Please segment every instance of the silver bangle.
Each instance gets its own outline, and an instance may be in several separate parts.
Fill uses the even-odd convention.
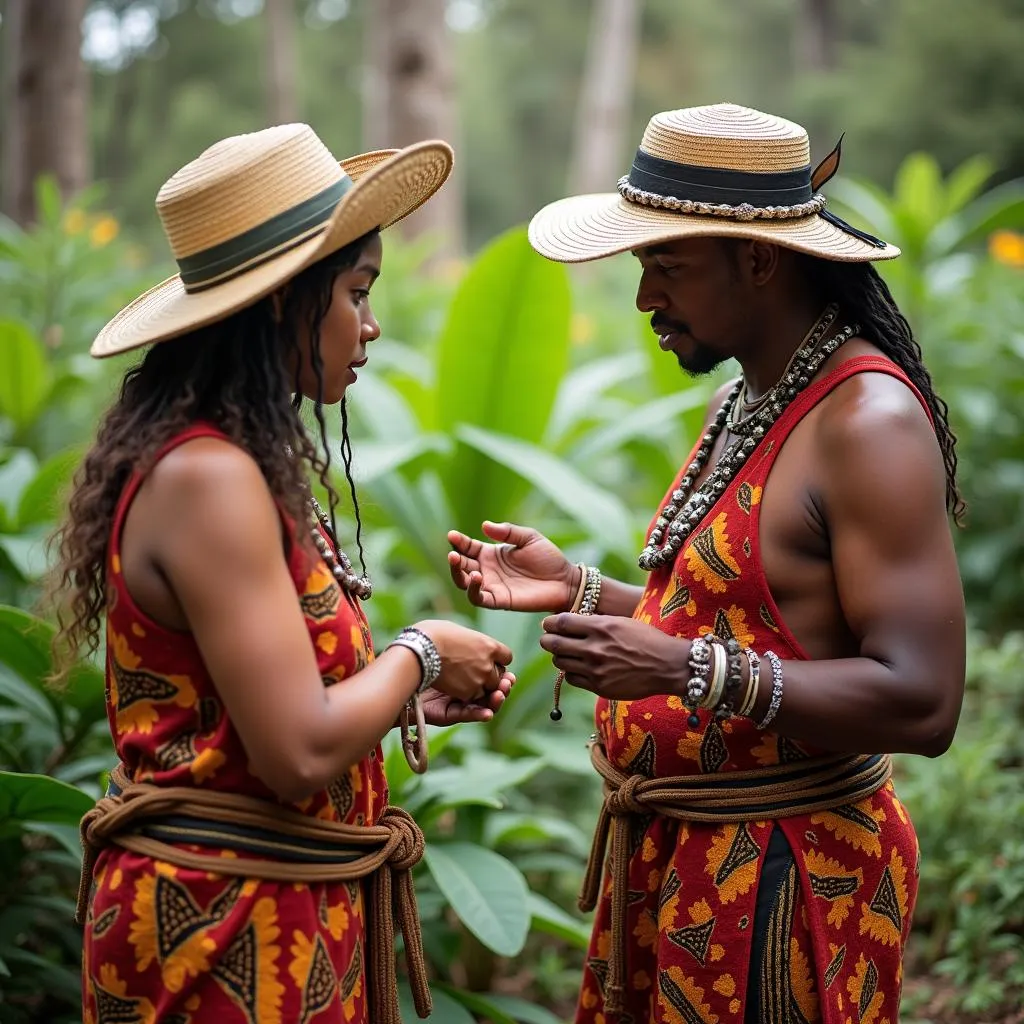
[[[435,682],[441,674],[442,666],[442,659],[434,643],[426,633],[414,627],[406,627],[387,647],[401,646],[411,650],[416,656],[421,666],[421,680],[416,692],[421,693]]]
[[[757,729],[764,730],[774,720],[781,706],[783,694],[783,665],[781,659],[772,651],[766,651],[765,657],[771,664],[773,683],[770,704],[767,712],[761,722],[757,723]]]

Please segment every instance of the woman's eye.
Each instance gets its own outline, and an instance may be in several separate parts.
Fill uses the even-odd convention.
[[[661,264],[658,264],[659,269],[665,274],[670,276],[674,275],[679,268],[676,266],[669,266]]]
[[[369,297],[369,289],[355,289],[352,293],[357,304],[368,299]]]

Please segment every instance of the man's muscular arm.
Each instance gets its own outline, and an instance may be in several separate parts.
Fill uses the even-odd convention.
[[[823,409],[816,440],[821,505],[828,530],[839,600],[847,623],[859,646],[860,657],[828,661],[786,662],[783,704],[772,728],[785,735],[831,749],[863,752],[902,751],[935,756],[947,750],[955,731],[963,694],[965,667],[965,615],[960,581],[945,509],[945,474],[935,437],[919,403],[903,384],[885,376],[863,375],[846,382]],[[764,661],[755,715],[759,719],[767,709],[772,688],[770,666]]]

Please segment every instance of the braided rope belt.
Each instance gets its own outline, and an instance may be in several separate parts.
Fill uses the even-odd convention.
[[[878,791],[892,775],[892,760],[888,754],[829,756],[749,771],[702,775],[651,778],[641,775],[627,775],[610,762],[600,741],[590,744],[591,762],[604,781],[604,798],[578,903],[583,912],[594,910],[598,900],[603,864],[610,839],[609,873],[611,880],[611,935],[604,1006],[609,1013],[621,1013],[623,1008],[625,961],[625,933],[630,855],[629,817],[656,814],[682,821],[729,823],[786,818],[855,803]]]
[[[371,1019],[377,1024],[401,1024],[394,953],[395,917],[403,934],[409,978],[417,1014],[424,1019],[431,1011],[417,903],[410,870],[422,859],[425,842],[420,828],[404,809],[388,806],[374,826],[356,826],[315,819],[259,799],[231,793],[131,782],[122,764],[112,771],[109,791],[81,821],[83,861],[76,916],[80,924],[85,921],[96,858],[104,847],[113,845],[179,866],[229,876],[305,884],[370,880],[367,977],[371,998]],[[184,849],[172,843],[193,843],[260,856],[230,857]]]

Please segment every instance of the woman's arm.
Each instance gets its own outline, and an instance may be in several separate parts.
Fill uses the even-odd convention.
[[[283,551],[281,520],[260,470],[248,455],[226,442],[206,439],[181,447],[158,464],[151,477],[152,500],[147,504],[158,511],[148,527],[156,562],[181,605],[207,667],[249,757],[251,770],[284,800],[298,800],[316,791],[368,754],[394,722],[401,707],[416,690],[422,677],[416,655],[404,648],[390,648],[358,674],[336,686],[325,687]],[[512,660],[508,649],[483,635],[442,622],[463,634],[452,673],[459,680],[476,674],[474,687],[464,686],[466,698],[474,697],[489,673],[493,689],[500,681],[494,665]]]

